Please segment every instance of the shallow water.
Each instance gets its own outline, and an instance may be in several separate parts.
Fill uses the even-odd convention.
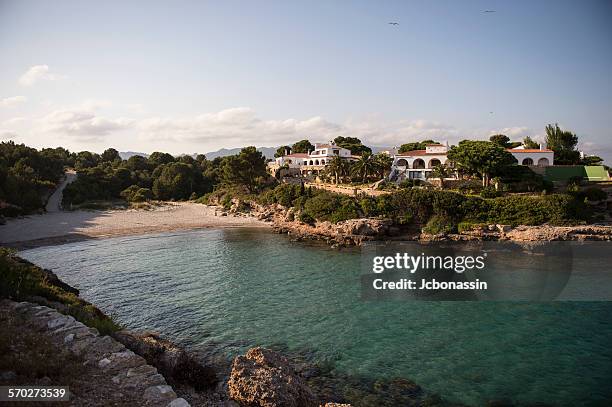
[[[449,400],[477,406],[493,399],[507,399],[519,403],[545,402],[558,405],[593,405],[612,400],[612,302],[574,303],[424,302],[365,302],[360,299],[360,257],[358,249],[339,251],[318,245],[290,242],[286,237],[261,230],[241,229],[223,229],[95,240],[23,251],[21,255],[37,264],[52,269],[66,282],[80,289],[82,296],[133,329],[153,329],[196,350],[212,347],[225,356],[230,357],[254,345],[281,345],[294,352],[311,351],[316,360],[332,362],[337,373],[373,378],[406,377]]]

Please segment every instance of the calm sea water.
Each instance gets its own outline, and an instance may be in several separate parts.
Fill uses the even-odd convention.
[[[612,302],[588,303],[402,302],[365,302],[360,299],[360,256],[358,250],[339,251],[316,245],[290,242],[286,237],[260,230],[224,229],[117,238],[38,248],[21,252],[22,256],[42,266],[53,269],[62,279],[80,289],[82,296],[133,329],[153,329],[196,350],[213,348],[228,358],[254,345],[272,346],[280,345],[293,352],[309,351],[318,360],[330,362],[337,373],[373,378],[406,377],[449,400],[478,406],[491,399],[508,399],[518,403],[545,402],[558,405],[597,405],[612,400]]]

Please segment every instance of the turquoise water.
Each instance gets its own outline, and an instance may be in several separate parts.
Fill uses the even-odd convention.
[[[254,345],[280,345],[294,352],[308,351],[318,360],[330,362],[339,374],[373,378],[406,377],[448,400],[479,406],[492,399],[507,399],[519,403],[544,402],[557,405],[601,405],[612,399],[612,303],[391,302],[365,302],[360,299],[360,257],[358,249],[339,251],[316,245],[291,242],[284,236],[259,230],[225,229],[106,239],[22,251],[22,256],[42,266],[53,269],[63,280],[79,288],[83,297],[92,302],[130,328],[155,330],[196,350],[212,348],[228,358]]]

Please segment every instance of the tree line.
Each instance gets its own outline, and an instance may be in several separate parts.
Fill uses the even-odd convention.
[[[184,155],[176,157],[164,152],[155,152],[147,157],[136,155],[124,160],[115,149],[110,148],[99,154],[86,151],[72,152],[60,147],[39,150],[10,141],[0,143],[0,214],[11,216],[34,212],[42,209],[47,198],[62,177],[65,168],[76,168],[78,175],[77,180],[65,188],[63,205],[67,206],[81,204],[89,201],[123,199],[134,202],[152,199],[163,200],[182,200],[196,198],[212,191],[220,185],[240,186],[250,193],[256,193],[275,182],[266,172],[266,158],[253,147],[245,147],[238,154],[209,160],[202,154],[194,156]],[[508,168],[517,168],[515,159],[506,150],[522,143],[512,141],[505,135],[494,135],[487,141],[464,140],[449,150],[448,157],[454,164],[454,169],[439,165],[432,174],[442,180],[454,171],[469,177],[478,177],[486,187],[498,177],[508,176]],[[323,177],[338,182],[349,180],[364,182],[374,179],[383,179],[390,170],[392,158],[385,154],[372,154],[372,150],[355,137],[335,137],[334,144],[350,150],[357,158],[353,164],[336,156],[326,167]],[[581,158],[577,150],[578,138],[574,133],[562,129],[556,124],[546,126],[546,144],[554,151],[556,164],[601,164],[601,158],[593,156]],[[278,147],[276,157],[290,153],[307,153],[315,149],[310,140],[300,140],[292,145]],[[435,143],[432,139],[404,144],[399,148],[400,152],[424,149],[426,144]],[[528,148],[539,148],[538,144],[528,137],[521,142]]]

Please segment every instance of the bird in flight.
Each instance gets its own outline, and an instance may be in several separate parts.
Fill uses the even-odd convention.
[[[389,22],[388,24],[397,26],[400,24],[397,22]]]
[[[484,10],[483,13],[494,13],[497,11],[495,10]]]

